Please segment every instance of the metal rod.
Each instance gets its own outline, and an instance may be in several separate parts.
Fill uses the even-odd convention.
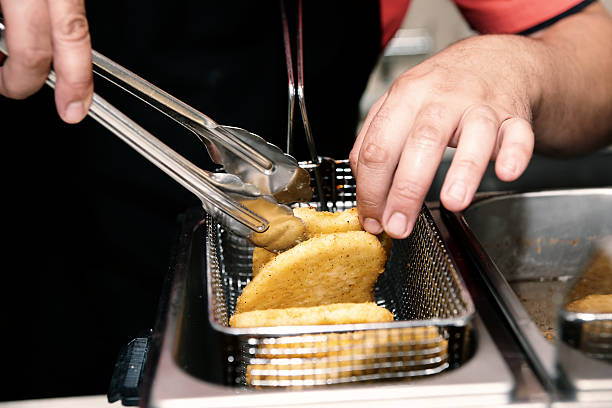
[[[199,199],[220,210],[243,225],[256,232],[264,232],[268,227],[268,221],[237,202],[220,189],[216,187],[214,182],[207,173],[180,155],[144,129],[98,95],[94,94],[88,115],[94,119],[133,148],[184,187],[196,195]],[[46,82],[51,88],[55,88],[56,75],[51,69]]]
[[[130,93],[161,112],[165,114],[194,133],[201,139],[208,140],[214,144],[218,143],[246,162],[250,164],[264,174],[274,169],[274,163],[247,144],[225,132],[218,131],[219,125],[212,119],[125,68],[94,50],[92,50],[93,72]]]
[[[327,208],[320,169],[321,161],[317,153],[316,146],[307,114],[304,86],[303,61],[303,49],[302,0],[299,0],[298,7],[297,50],[297,96],[303,123],[309,152],[311,160],[314,165],[313,169],[318,197],[321,211]],[[293,151],[293,146],[294,104],[294,99],[296,92],[293,71],[293,65],[289,29],[284,0],[280,0],[282,19],[285,52],[287,67],[289,87],[288,118],[287,151]]]

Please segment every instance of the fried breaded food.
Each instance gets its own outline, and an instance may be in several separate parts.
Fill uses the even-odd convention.
[[[389,256],[392,246],[392,242],[393,244],[392,238],[384,231],[377,236],[386,252],[387,256]]]
[[[303,220],[306,226],[306,237],[310,238],[316,235],[340,232],[355,231],[363,231],[363,228],[359,221],[357,208],[352,208],[347,210],[336,212],[319,211],[310,207],[298,207],[293,209],[294,215]]]
[[[288,325],[310,325],[343,324],[372,323],[393,321],[393,314],[385,308],[377,305],[373,302],[364,303],[342,303],[308,307],[296,307],[280,309],[257,310],[234,314],[230,319],[230,327],[264,327]]]
[[[316,209],[309,207],[299,207],[293,209],[295,216],[303,220],[306,226],[306,235],[307,239],[313,236],[320,234],[351,231],[363,231],[364,229],[359,220],[358,215],[358,211],[356,207],[342,211],[336,212],[316,211]],[[392,245],[392,239],[384,232],[377,235],[388,255]]]
[[[257,275],[246,285],[237,301],[236,313],[256,310],[316,306],[335,303],[360,303],[373,301],[373,287],[379,275],[383,272],[386,260],[386,253],[377,237],[364,231],[345,232],[317,235],[278,255],[262,267]]]
[[[256,276],[260,269],[268,262],[274,258],[277,254],[260,247],[255,247],[253,252],[252,259],[252,277]]]
[[[309,207],[298,207],[293,209],[294,215],[305,223],[305,239],[324,233],[328,233],[363,230],[358,218],[357,209],[353,208],[344,211],[336,212],[316,211],[316,209]],[[280,251],[273,252],[260,247],[255,247],[253,254],[253,265],[252,272],[254,277],[258,273],[262,266],[276,256]]]
[[[579,313],[612,313],[612,294],[593,294],[574,301],[567,305],[566,308],[569,311]]]
[[[339,212],[319,212],[310,207],[294,208],[294,215],[304,221],[306,228],[306,239],[319,234],[350,231],[363,231],[363,228],[359,222],[357,208],[353,208]],[[253,254],[253,263],[252,272],[254,277],[257,274],[263,265],[275,257],[277,253],[283,251],[272,252],[260,247],[255,247]],[[378,235],[378,237],[388,257],[392,244],[392,239],[384,232]]]

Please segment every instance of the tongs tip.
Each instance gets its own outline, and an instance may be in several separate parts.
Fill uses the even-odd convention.
[[[294,173],[293,177],[287,185],[282,189],[274,193],[273,195],[276,200],[281,203],[306,202],[311,201],[313,193],[311,185],[311,180],[309,172],[300,166],[297,166]]]

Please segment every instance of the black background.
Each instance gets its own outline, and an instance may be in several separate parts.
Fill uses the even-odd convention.
[[[76,126],[62,123],[56,113],[51,90],[47,87],[22,102],[0,97],[0,132],[2,144],[3,218],[2,372],[1,400],[106,393],[115,360],[122,345],[154,323],[159,294],[175,238],[177,215],[198,203],[197,199],[89,117]],[[260,135],[284,148],[286,135],[287,81],[279,7],[277,2],[125,1],[87,2],[93,48],[224,124],[242,127]],[[309,116],[320,154],[347,159],[354,138],[359,99],[381,50],[378,2],[307,1],[304,7],[305,82]],[[212,167],[204,148],[195,137],[175,123],[131,97],[96,79],[96,91],[169,145],[205,169]],[[309,158],[298,143],[296,157],[301,160]],[[295,5],[291,2],[288,15],[294,16]],[[298,125],[296,139],[304,140]]]

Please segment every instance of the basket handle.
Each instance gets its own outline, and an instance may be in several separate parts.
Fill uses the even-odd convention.
[[[140,391],[151,342],[151,335],[152,331],[148,330],[140,336],[132,340],[122,348],[118,356],[111,379],[107,396],[109,403],[111,403],[121,400],[123,406],[138,406],[140,402]]]

